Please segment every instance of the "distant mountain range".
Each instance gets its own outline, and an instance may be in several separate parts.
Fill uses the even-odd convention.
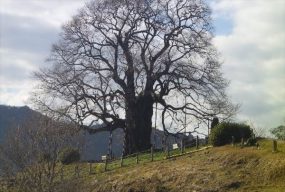
[[[7,134],[8,129],[14,128],[21,125],[25,122],[29,120],[32,116],[40,115],[41,114],[33,110],[26,106],[20,107],[8,106],[4,105],[0,105],[0,142],[4,139],[6,132]]]
[[[0,105],[0,144],[4,138],[9,129],[17,126],[21,126],[25,122],[32,118],[33,116],[38,115],[42,115],[38,112],[33,110],[26,106],[20,107],[15,107],[3,105]],[[84,145],[81,156],[82,156],[82,160],[100,160],[102,155],[106,155],[108,150],[109,136],[109,132],[101,132],[91,135],[87,131],[83,131],[78,134],[83,135],[85,145]],[[112,152],[115,157],[119,157],[121,155],[122,151],[123,142],[124,134],[122,129],[118,129],[113,132],[112,137]],[[153,144],[158,148],[162,148],[163,132],[159,130],[154,130],[153,128],[153,132],[151,138]],[[167,138],[168,144],[172,145],[171,144],[179,142],[179,138],[171,136]]]

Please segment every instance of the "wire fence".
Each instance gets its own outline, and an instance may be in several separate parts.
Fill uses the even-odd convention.
[[[77,177],[77,178],[95,174],[101,173],[118,169],[122,167],[126,167],[133,166],[150,162],[157,161],[174,158],[180,156],[189,154],[210,148],[210,147],[205,139],[200,139],[197,137],[196,139],[186,142],[177,143],[170,145],[166,145],[161,149],[156,149],[152,147],[147,150],[125,156],[114,158],[109,158],[108,156],[103,160],[99,162],[82,162],[74,164],[61,166],[58,170],[58,177],[62,180],[72,177]],[[277,151],[277,144],[275,139],[272,144],[272,152]],[[244,144],[243,139],[240,145],[243,146]],[[234,137],[233,140],[234,143]]]
[[[202,140],[197,137],[197,138],[190,141],[186,142],[181,141],[180,143],[168,144],[159,149],[152,147],[150,149],[136,153],[128,155],[115,158],[111,158],[106,155],[102,161],[98,162],[88,162],[83,163],[83,162],[70,165],[64,165],[59,169],[58,174],[61,180],[63,180],[68,177],[79,177],[106,172],[124,167],[134,166],[138,164],[142,164],[150,162],[163,160],[195,152],[196,151],[203,150],[208,148],[206,140]]]
[[[121,157],[113,158],[107,156],[104,160],[96,162],[80,162],[72,164],[66,165],[58,164],[55,169],[54,176],[56,182],[63,182],[67,181],[71,179],[84,178],[96,174],[102,173],[119,169],[122,167],[128,167],[151,162],[174,158],[180,156],[189,154],[204,150],[205,150],[211,147],[205,139],[201,139],[197,138],[190,141],[171,144],[166,145],[161,149],[156,149],[153,147],[147,150]],[[262,149],[273,152],[274,153],[281,152],[281,153],[285,152],[285,142],[274,140],[270,140],[272,141],[262,145]],[[0,186],[9,186],[13,186],[15,182],[15,178],[5,179],[0,178]],[[232,136],[232,146],[242,148],[247,145],[243,138],[240,143],[235,142],[235,138]],[[255,148],[260,149],[260,145],[257,143]]]

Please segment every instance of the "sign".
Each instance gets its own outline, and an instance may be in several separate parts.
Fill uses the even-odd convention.
[[[178,149],[179,148],[177,143],[176,143],[174,144],[173,144],[172,148],[174,149]]]

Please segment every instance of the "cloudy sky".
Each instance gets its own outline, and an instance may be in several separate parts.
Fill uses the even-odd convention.
[[[213,17],[214,25],[216,29],[214,43],[221,54],[224,76],[231,81],[228,92],[233,102],[238,103],[242,105],[237,118],[241,121],[251,121],[257,126],[267,128],[274,127],[284,122],[285,118],[285,8],[285,0],[208,0],[213,8]],[[0,0],[0,104],[13,105],[19,106],[27,104],[27,100],[35,82],[32,77],[32,72],[38,70],[40,66],[45,65],[45,60],[48,56],[52,43],[56,41],[61,30],[61,25],[68,21],[84,4],[84,0]]]

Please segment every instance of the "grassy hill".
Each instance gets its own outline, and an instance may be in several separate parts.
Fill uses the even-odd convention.
[[[106,192],[219,192],[236,191],[275,192],[285,192],[285,141],[278,141],[278,152],[272,154],[272,140],[259,140],[260,148],[252,147],[226,146],[206,149],[197,152],[168,159],[161,158],[163,154],[155,154],[157,158],[154,162],[147,161],[143,155],[139,164],[134,163],[126,165],[122,168],[109,166],[108,171],[104,172],[102,168],[103,164],[93,164],[93,174],[96,170],[96,174],[88,175],[88,163],[82,163],[78,164],[81,170],[79,178],[74,175],[74,168],[75,164],[64,166],[66,182],[63,183],[59,191]],[[132,157],[126,160],[126,162],[131,161]]]
[[[285,191],[285,142],[279,143],[279,148],[280,152],[276,153],[271,153],[271,141],[263,140],[261,143],[260,150],[253,148],[244,148],[228,146],[216,148],[212,148],[207,150],[167,160],[143,164],[133,167],[128,167],[112,171],[86,179],[85,184],[92,192],[107,191],[134,191],[138,192],[147,191],[161,192],[168,191],[178,192],[203,191],[207,192],[222,191]]]
[[[278,141],[278,153],[272,153],[272,141],[268,140],[260,140],[260,150],[253,147],[247,147],[243,148],[228,146],[212,148],[195,153],[169,159],[129,166],[93,175],[86,174],[83,178],[76,180],[76,184],[81,184],[78,191],[103,192],[166,192],[213,192],[234,191],[281,192],[285,191],[285,141]]]

